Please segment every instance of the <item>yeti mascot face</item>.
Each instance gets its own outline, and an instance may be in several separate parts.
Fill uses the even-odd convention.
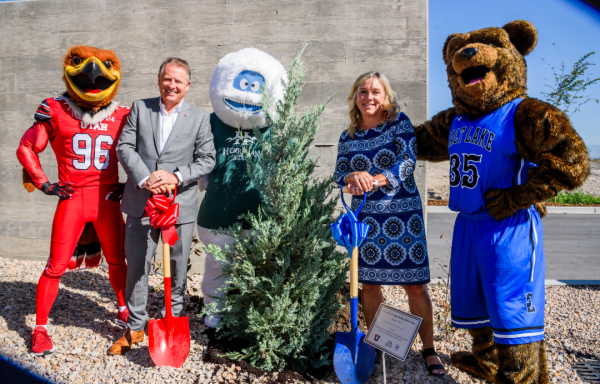
[[[227,54],[220,60],[213,73],[210,84],[210,97],[214,112],[224,123],[234,128],[251,129],[253,125],[263,128],[267,125],[262,103],[262,89],[264,85],[275,101],[283,99],[284,89],[280,81],[286,77],[286,71],[281,63],[270,55],[255,48],[246,48],[241,50]]]

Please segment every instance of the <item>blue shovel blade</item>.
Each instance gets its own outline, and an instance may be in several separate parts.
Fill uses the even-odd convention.
[[[336,344],[333,361],[336,374],[341,383],[346,384],[364,384],[368,382],[373,372],[376,351],[374,347],[365,343],[364,340],[365,335],[358,328],[353,332],[336,332]]]

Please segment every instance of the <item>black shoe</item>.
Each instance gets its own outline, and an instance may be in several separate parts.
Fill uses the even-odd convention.
[[[426,358],[430,356],[438,356],[437,351],[436,353],[435,348],[428,348],[424,350],[423,350],[421,354],[425,360],[425,364],[427,370],[431,376],[443,376],[445,373],[445,369],[444,365],[440,364],[432,364],[428,366],[427,363]],[[434,370],[444,370],[444,372],[440,373],[433,373]]]

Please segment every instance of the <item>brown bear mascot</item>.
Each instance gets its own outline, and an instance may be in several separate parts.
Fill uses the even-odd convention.
[[[437,114],[429,121],[415,127],[419,159],[431,161],[450,161],[450,209],[459,212],[454,229],[451,264],[452,278],[451,292],[452,322],[455,327],[467,329],[473,338],[472,352],[455,352],[451,357],[453,364],[460,370],[494,383],[548,383],[544,336],[545,269],[541,218],[545,213],[544,201],[555,196],[561,190],[571,190],[582,185],[589,173],[589,159],[585,145],[564,113],[550,104],[527,96],[526,62],[523,57],[533,50],[537,42],[537,31],[528,21],[513,21],[501,28],[487,28],[463,34],[455,33],[447,38],[443,50],[454,107]]]
[[[118,183],[118,163],[115,148],[130,109],[120,106],[113,101],[119,87],[121,78],[119,60],[113,51],[86,46],[76,46],[69,49],[63,60],[63,78],[67,91],[63,96],[42,100],[34,116],[36,121],[23,135],[16,155],[24,168],[24,185],[30,192],[36,188],[49,195],[59,198],[52,226],[50,253],[48,262],[39,280],[36,295],[36,323],[32,338],[32,352],[37,355],[53,353],[54,347],[47,331],[48,316],[58,292],[60,279],[67,269],[79,266],[84,252],[92,257],[86,259],[86,267],[96,266],[101,262],[100,245],[93,246],[99,241],[108,265],[110,282],[115,292],[119,310],[115,320],[118,325],[126,325],[128,314],[124,299],[127,268],[123,252],[123,219],[119,204],[123,191],[123,184]],[[58,164],[58,182],[51,183],[41,167],[39,155],[50,143]]]

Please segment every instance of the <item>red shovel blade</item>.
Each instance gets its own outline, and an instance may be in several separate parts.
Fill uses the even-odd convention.
[[[187,358],[190,347],[190,337],[189,322],[187,317],[173,317],[171,311],[171,300],[170,296],[171,286],[171,281],[170,277],[165,277],[166,315],[163,319],[158,319],[149,321],[149,330],[148,334],[149,338],[149,352],[154,363],[158,366],[170,366],[178,368],[181,367]]]
[[[188,317],[172,317],[169,319],[164,318],[149,321],[149,349],[151,357],[156,366],[170,366],[178,368],[181,367],[187,358],[190,347],[190,335]]]

